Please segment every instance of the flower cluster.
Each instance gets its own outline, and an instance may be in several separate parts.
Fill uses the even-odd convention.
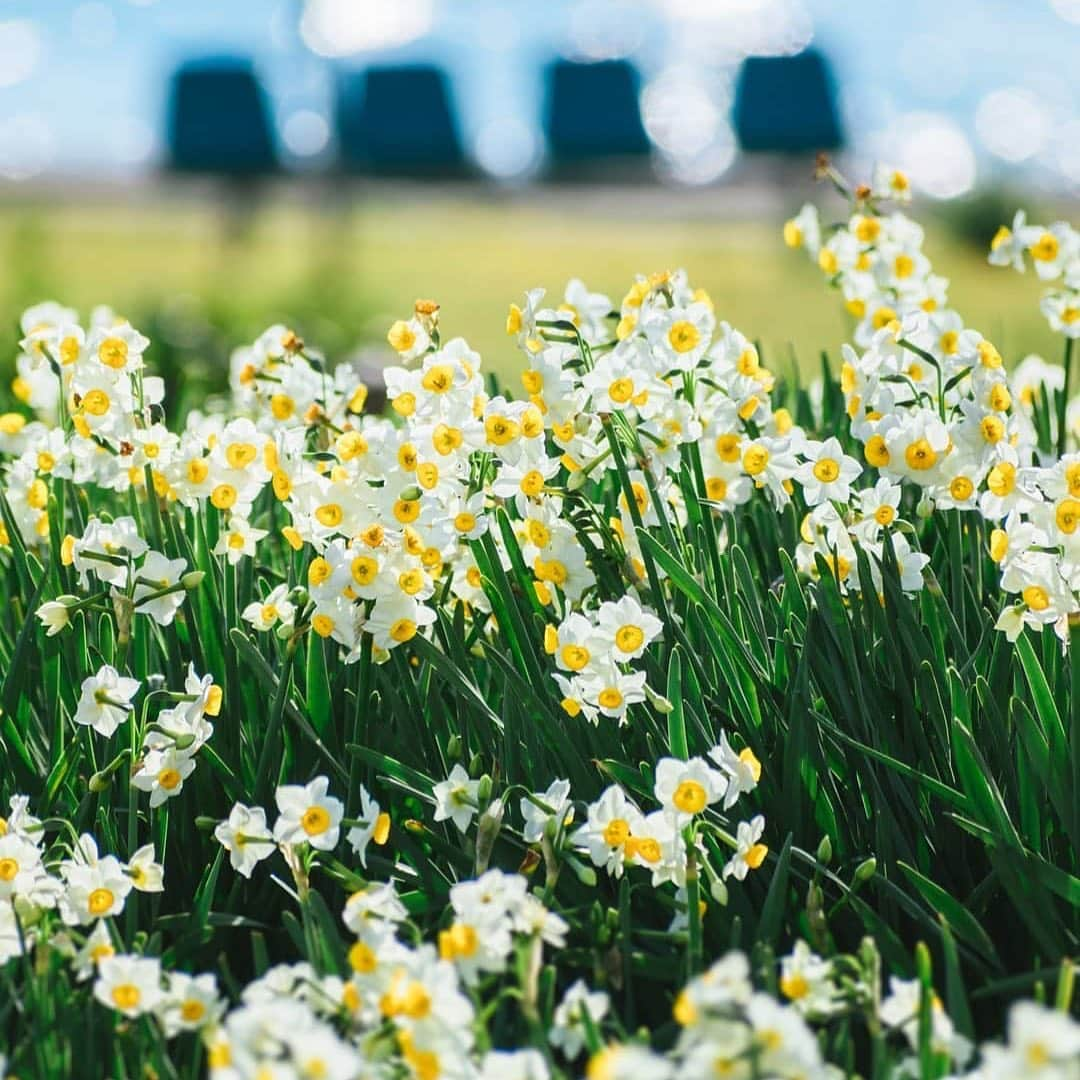
[[[7,817],[0,817],[0,965],[28,951],[39,940],[53,940],[69,954],[80,978],[88,977],[95,964],[114,952],[107,921],[123,912],[132,890],[149,893],[163,891],[163,867],[156,862],[153,844],[138,848],[126,863],[111,854],[101,855],[95,838],[88,833],[56,837],[50,843],[46,824],[31,814],[28,797],[12,796]]]
[[[874,194],[859,191],[854,216],[826,234],[813,207],[807,205],[784,233],[791,246],[804,246],[842,294],[857,323],[853,336],[858,349],[845,344],[841,380],[852,437],[862,444],[864,460],[879,476],[856,530],[896,516],[905,487],[918,497],[918,512],[926,517],[935,509],[974,514],[988,523],[990,558],[1000,566],[1002,590],[1016,599],[1002,613],[997,626],[1013,638],[1026,626],[1053,625],[1065,637],[1068,615],[1080,609],[1080,575],[1073,538],[1080,520],[1080,457],[1064,454],[1066,384],[1056,370],[1060,404],[1057,457],[1041,446],[1032,411],[1033,384],[1050,382],[1045,365],[1031,357],[1011,380],[998,349],[947,306],[946,281],[934,274],[922,250],[923,231],[901,212],[883,213]],[[1020,214],[1013,230],[1003,229],[995,239],[990,261],[1023,267],[1023,252],[1029,252],[1040,276],[1050,281],[1064,276],[1067,290],[1080,264],[1080,241],[1067,225],[1027,226]],[[855,563],[835,528],[826,530],[825,557]],[[917,555],[910,556],[901,537],[893,537],[902,577]],[[1066,311],[1069,301],[1056,294],[1044,300],[1044,310]],[[813,512],[811,534],[822,527]],[[1069,323],[1055,315],[1063,332]]]
[[[1080,338],[1080,234],[1063,220],[1048,226],[1027,223],[1025,212],[1018,211],[1010,227],[1001,225],[991,242],[990,265],[1011,267],[1020,272],[1025,271],[1027,255],[1040,280],[1052,284],[1041,301],[1041,309],[1051,329],[1071,339]]]
[[[184,783],[196,767],[195,756],[213,735],[214,727],[209,718],[219,715],[223,692],[210,675],[199,677],[189,664],[183,692],[171,692],[163,688],[164,677],[153,678],[154,687],[144,695],[140,721],[133,728],[130,745],[141,749],[131,768],[131,783],[136,789],[150,793],[149,805],[153,809],[182,792]],[[92,729],[107,740],[136,712],[132,700],[143,690],[139,680],[123,676],[112,665],[106,664],[83,681],[73,719],[75,723]],[[109,783],[111,777],[126,760],[127,751],[121,751],[106,768],[95,774],[94,782],[100,787]],[[149,704],[154,697],[174,702],[171,706],[159,710],[153,722],[148,721]]]

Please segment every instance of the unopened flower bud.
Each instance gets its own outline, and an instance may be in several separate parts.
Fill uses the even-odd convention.
[[[831,840],[829,836],[825,835],[819,844],[817,851],[817,861],[823,865],[828,866],[831,861],[833,855]]]
[[[666,716],[672,712],[674,707],[671,701],[650,688],[647,683],[642,686],[647,699],[656,711]]]
[[[106,769],[95,773],[90,777],[88,784],[89,791],[93,793],[101,793],[108,789],[112,782],[112,775],[110,770]]]
[[[567,481],[567,491],[574,492],[581,490],[589,481],[589,475],[587,471],[583,469],[579,469],[571,473]]]
[[[484,774],[480,778],[477,790],[477,800],[481,808],[486,807],[490,800],[492,795],[493,783],[490,775]]]
[[[574,860],[570,864],[576,876],[581,883],[588,887],[595,887],[597,881],[597,877],[595,871],[592,867]]]
[[[862,862],[856,869],[854,875],[854,882],[860,884],[871,879],[876,874],[876,858],[871,856]]]
[[[180,580],[186,591],[192,591],[198,588],[206,574],[202,571],[196,570],[184,574]]]
[[[920,980],[924,986],[932,986],[932,958],[929,949],[923,941],[916,944],[915,956],[917,972]]]

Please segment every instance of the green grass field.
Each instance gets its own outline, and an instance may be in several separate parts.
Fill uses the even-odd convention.
[[[360,344],[382,344],[388,323],[408,311],[419,294],[442,302],[445,333],[465,336],[501,376],[516,370],[518,360],[501,331],[508,304],[538,284],[560,296],[569,267],[593,289],[620,298],[635,273],[682,266],[713,295],[719,316],[762,343],[770,363],[795,353],[805,368],[825,349],[835,352],[849,331],[841,305],[827,301],[821,275],[780,241],[781,213],[772,220],[738,220],[718,213],[699,193],[682,208],[676,196],[635,192],[581,195],[575,191],[499,197],[491,193],[456,194],[424,187],[397,197],[385,191],[371,199],[300,199],[295,192],[270,198],[240,224],[221,205],[186,194],[0,206],[0,306],[11,318],[29,303],[49,296],[84,310],[106,300],[140,325],[151,326],[161,315],[164,343],[180,345],[185,367],[212,375],[229,348],[251,339],[272,320],[293,323],[335,357]],[[1051,336],[1036,308],[1037,284],[993,271],[978,250],[960,245],[932,224],[927,250],[938,271],[952,279],[951,300],[967,321],[997,342],[1010,363],[1033,350],[1057,357]],[[819,203],[839,215],[842,205],[821,190]],[[788,209],[796,210],[803,196],[795,193]]]

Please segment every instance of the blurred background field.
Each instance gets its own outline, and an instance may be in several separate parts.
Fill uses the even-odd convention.
[[[726,199],[708,193],[569,191],[499,195],[483,187],[471,192],[377,192],[328,207],[308,193],[287,189],[269,197],[254,214],[240,216],[191,190],[117,200],[29,202],[0,208],[0,308],[13,318],[25,305],[49,295],[84,310],[106,301],[153,335],[159,360],[172,367],[188,392],[221,387],[229,351],[277,320],[287,322],[336,359],[366,345],[375,363],[385,358],[385,331],[421,295],[442,303],[445,333],[464,336],[484,355],[486,367],[505,379],[516,372],[519,361],[504,332],[506,310],[526,289],[540,284],[559,300],[569,272],[618,301],[635,273],[682,266],[713,296],[719,315],[760,341],[771,364],[815,366],[823,348],[835,354],[849,332],[847,315],[815,266],[781,242],[782,215],[774,208],[745,220],[724,212]],[[1037,285],[988,268],[983,250],[969,243],[954,220],[939,215],[931,221],[928,249],[940,271],[951,277],[954,302],[971,324],[980,327],[1015,361],[1028,352],[1051,349],[1050,333],[1037,309]],[[827,188],[815,193],[836,212],[843,206]]]
[[[1080,2],[979,0],[849,3],[839,0],[554,0],[542,6],[518,0],[230,0],[9,0],[0,7],[0,322],[13,328],[23,306],[52,297],[82,310],[107,302],[152,335],[155,359],[191,407],[225,380],[228,352],[277,320],[288,323],[335,360],[364,349],[374,365],[386,361],[385,329],[422,295],[442,303],[445,333],[465,336],[483,353],[488,369],[512,380],[517,361],[502,331],[507,305],[538,284],[557,302],[570,275],[618,301],[634,273],[682,266],[715,298],[718,314],[761,342],[769,364],[811,366],[848,337],[847,317],[814,266],[782,245],[781,222],[810,197],[831,221],[844,211],[835,193],[811,182],[815,150],[828,149],[854,178],[865,178],[876,160],[909,170],[935,268],[952,280],[951,303],[1014,362],[1029,352],[1052,352],[1033,282],[995,272],[984,263],[988,240],[1018,205],[1036,216],[1068,215],[1080,186],[1080,72],[1071,61],[1080,42]]]

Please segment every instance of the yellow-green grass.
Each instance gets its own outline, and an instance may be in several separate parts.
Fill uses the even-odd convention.
[[[558,300],[567,277],[576,276],[618,300],[635,272],[683,266],[714,298],[718,314],[763,344],[768,363],[781,367],[794,350],[804,368],[815,364],[822,348],[834,353],[850,333],[849,319],[815,267],[782,244],[779,220],[736,220],[711,214],[702,198],[652,200],[637,196],[579,199],[572,193],[500,198],[419,187],[402,194],[381,193],[370,199],[280,194],[240,214],[202,191],[41,201],[0,206],[0,309],[10,325],[22,305],[49,296],[83,309],[104,301],[135,318],[141,313],[192,299],[235,345],[273,321],[297,322],[308,336],[336,354],[353,345],[381,342],[389,321],[408,312],[417,296],[441,301],[445,334],[466,336],[484,355],[487,368],[505,376],[517,370],[518,360],[503,332],[507,305],[538,284]],[[1038,312],[1038,284],[987,266],[980,252],[953,242],[940,225],[931,227],[927,248],[938,270],[952,279],[952,301],[970,324],[992,337],[1012,362],[1032,350],[1052,357],[1058,348]],[[824,189],[820,201],[835,214],[842,206]]]

